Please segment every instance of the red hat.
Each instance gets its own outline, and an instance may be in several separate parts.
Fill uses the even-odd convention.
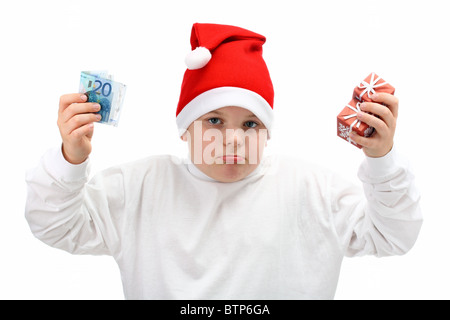
[[[186,57],[185,61],[188,68],[184,74],[179,101],[176,113],[180,136],[185,132],[192,122],[208,112],[227,106],[233,106],[245,108],[251,111],[262,121],[269,131],[269,136],[273,120],[273,112],[274,90],[268,69],[262,56],[262,46],[267,39],[263,36],[242,28],[227,25],[195,23],[192,28],[191,39],[192,51]]]

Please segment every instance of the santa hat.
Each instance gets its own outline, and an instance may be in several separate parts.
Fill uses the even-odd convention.
[[[263,36],[242,28],[227,25],[194,23],[190,39],[192,50],[186,57],[187,70],[184,75],[176,116],[177,125],[181,136],[192,123],[204,114],[223,107],[232,106],[240,107],[250,110],[267,127],[269,136],[273,120],[273,112],[274,90],[267,66],[262,56],[262,46],[267,39]]]

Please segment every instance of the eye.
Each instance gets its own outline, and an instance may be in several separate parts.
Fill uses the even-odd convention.
[[[211,124],[216,125],[221,123],[221,120],[218,118],[212,118],[208,119],[208,122]]]
[[[257,123],[253,121],[248,121],[244,123],[244,126],[248,128],[254,128],[259,125],[257,124],[259,123]]]

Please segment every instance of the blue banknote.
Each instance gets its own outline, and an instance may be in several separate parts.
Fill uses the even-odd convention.
[[[114,126],[118,126],[121,111],[126,90],[126,85],[113,80],[113,76],[106,71],[81,71],[79,92],[87,94],[88,102],[95,102],[100,104],[101,108],[98,113],[102,116],[100,122],[106,124]]]

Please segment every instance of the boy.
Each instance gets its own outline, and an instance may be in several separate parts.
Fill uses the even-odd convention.
[[[262,55],[263,36],[238,27],[212,24],[194,24],[191,37],[192,51],[186,60],[188,67],[184,75],[177,112],[177,123],[182,141],[188,142],[190,152],[187,163],[170,156],[155,156],[111,168],[99,173],[88,182],[88,166],[94,122],[98,121],[98,105],[87,103],[84,95],[74,94],[63,95],[60,100],[58,122],[63,146],[45,154],[39,166],[27,173],[28,192],[26,217],[35,236],[50,245],[75,254],[113,255],[120,268],[126,299],[333,299],[343,257],[367,255],[383,256],[405,254],[414,245],[422,224],[418,193],[412,175],[393,147],[393,141],[399,101],[392,95],[379,93],[372,96],[374,103],[362,103],[359,119],[376,128],[376,134],[369,138],[353,135],[350,139],[363,146],[366,157],[358,172],[364,188],[354,187],[332,173],[295,159],[262,156],[267,141],[270,137],[273,118],[273,86]]]

